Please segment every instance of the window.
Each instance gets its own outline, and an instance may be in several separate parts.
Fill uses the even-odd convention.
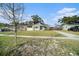
[[[40,30],[42,30],[42,26],[40,26]]]
[[[39,27],[34,27],[37,28]]]

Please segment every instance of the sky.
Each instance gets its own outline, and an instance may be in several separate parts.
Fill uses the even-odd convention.
[[[57,21],[65,16],[68,16],[79,15],[79,4],[77,3],[26,3],[24,4],[25,8],[24,16],[25,20],[23,21],[27,21],[31,20],[31,15],[36,15],[36,14],[40,16],[44,21],[45,23],[51,26],[54,26],[59,22]],[[0,17],[0,22],[6,22],[4,23],[8,22],[6,21]]]

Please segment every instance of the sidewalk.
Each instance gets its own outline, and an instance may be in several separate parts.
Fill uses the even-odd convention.
[[[60,31],[54,31],[65,36],[66,37],[77,38],[79,38],[79,36],[74,34],[69,33]]]
[[[27,36],[21,35],[17,35],[17,37],[26,38],[36,38],[49,39],[72,39],[79,40],[79,37],[56,37],[44,36]],[[4,36],[13,37],[16,35],[12,35],[0,34],[0,36]],[[59,33],[61,32],[56,31]]]

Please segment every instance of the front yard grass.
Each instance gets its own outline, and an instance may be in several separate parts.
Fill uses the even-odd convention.
[[[75,51],[78,56],[79,54],[79,40],[77,40],[73,39],[75,40],[70,39],[72,40],[68,39],[65,39],[61,40],[61,41],[65,47],[70,48],[74,51]]]
[[[10,49],[14,47],[16,45],[15,42],[16,44],[14,37],[7,37],[3,36],[5,37],[1,36],[3,37],[0,36],[0,55],[7,55]]]
[[[22,32],[18,32],[18,35],[22,35],[33,36],[64,36],[54,31],[25,31],[27,32],[23,31]]]
[[[28,56],[28,55],[33,56],[34,55],[35,56],[37,55],[40,56],[44,55],[42,56],[47,55],[49,56],[50,55],[54,56],[52,55],[58,56],[56,55],[61,56],[68,56],[66,55],[70,56],[75,55],[79,55],[79,41],[77,40],[72,40],[68,39],[70,40],[66,39],[41,39],[37,38],[39,39],[34,38],[36,39],[32,38],[17,38],[17,46],[16,43],[16,39],[15,41],[14,37],[0,37],[0,55],[19,55],[23,56],[21,55],[25,56],[23,55]]]
[[[19,35],[32,36],[54,36],[52,37],[64,36],[54,31],[18,31],[17,34]],[[12,32],[0,32],[0,34],[9,34],[7,35],[11,34],[15,34]]]

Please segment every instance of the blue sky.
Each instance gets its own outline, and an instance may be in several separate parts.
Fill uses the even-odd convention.
[[[27,17],[30,21],[30,16],[33,15],[37,14],[38,15],[42,18],[43,18],[44,22],[50,25],[55,26],[55,24],[57,24],[58,19],[63,17],[64,16],[68,16],[79,15],[79,4],[77,3],[28,3],[24,4],[25,6],[25,11],[24,16],[25,14],[25,20],[27,20]],[[1,22],[5,22],[7,21],[1,20],[0,19]]]

